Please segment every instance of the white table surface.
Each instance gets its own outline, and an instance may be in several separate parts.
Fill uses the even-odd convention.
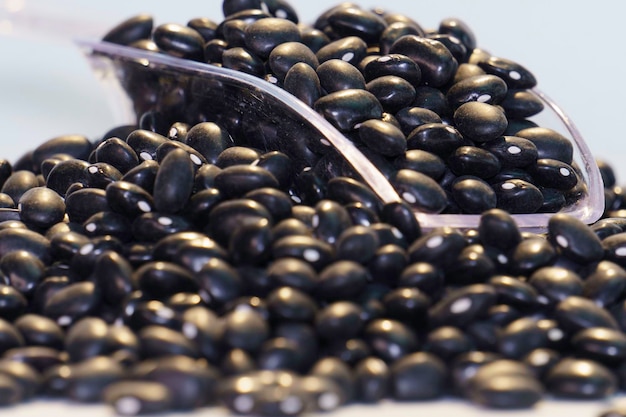
[[[626,85],[623,74],[626,66],[626,49],[624,45],[622,6],[618,2],[598,1],[549,2],[542,0],[474,0],[454,0],[423,2],[408,0],[363,0],[355,2],[368,7],[384,5],[388,10],[406,13],[426,27],[436,27],[441,19],[453,16],[463,18],[475,32],[479,46],[497,55],[520,62],[535,74],[543,91],[556,100],[575,122],[596,157],[608,161],[617,172],[618,182],[626,184],[626,133],[624,128]],[[65,0],[0,0],[0,157],[13,161],[25,152],[45,140],[61,134],[80,132],[96,139],[116,123],[97,83],[79,52],[67,39],[72,36],[93,37],[125,18],[140,12],[152,13],[158,23],[174,22],[183,23],[194,17],[204,16],[221,20],[221,0],[197,1],[155,2],[146,0],[93,2]],[[384,403],[378,406],[351,406],[332,413],[335,417],[424,416],[492,416],[538,417],[542,416],[595,417],[609,405],[623,400],[611,399],[597,402],[546,401],[529,411],[490,411],[458,401],[441,401],[413,404]],[[102,417],[113,415],[110,409],[100,406],[84,406],[58,401],[36,401],[2,410],[2,417],[35,416],[57,417],[82,416]],[[337,0],[293,1],[302,20],[309,23],[320,12],[336,4]],[[22,31],[19,22],[7,23],[7,10],[27,10],[38,30]],[[191,417],[224,415],[224,411],[209,408],[192,413],[170,414]]]

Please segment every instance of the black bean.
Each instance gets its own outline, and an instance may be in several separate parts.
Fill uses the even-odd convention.
[[[433,306],[430,312],[430,318],[434,325],[449,325],[463,327],[469,324],[477,318],[485,314],[488,309],[495,304],[497,295],[495,290],[492,286],[484,284],[473,284],[454,290],[448,294]]]
[[[255,352],[269,336],[269,326],[265,319],[258,313],[249,309],[240,309],[231,312],[224,316],[224,341],[230,348],[240,348],[249,352]]]
[[[320,79],[315,69],[310,65],[304,62],[300,62],[295,64],[289,69],[285,75],[284,84],[284,89],[311,107],[313,107],[314,103],[321,97],[322,93]]]
[[[215,182],[214,186],[219,190],[221,194],[228,198],[240,197],[249,192],[263,187],[278,188],[279,184],[276,178],[267,170],[258,166],[250,165],[234,165],[222,169],[215,177]]]
[[[355,378],[351,368],[345,363],[338,358],[326,357],[318,360],[310,369],[309,374],[315,376],[327,378],[334,382],[339,390],[340,394],[339,395],[340,403],[350,402],[354,398],[355,390]],[[335,407],[322,407],[331,409]]]
[[[443,211],[447,202],[447,197],[444,190],[431,178],[426,175],[419,172],[407,169],[401,169],[395,173],[390,182],[399,193],[403,200],[420,211],[428,213],[437,213]]]
[[[233,230],[239,225],[248,220],[262,219],[266,219],[272,222],[271,214],[266,208],[254,200],[242,198],[244,199],[233,199],[217,203],[210,212],[208,222],[207,229],[208,235],[224,247],[228,247],[228,243]]]
[[[535,86],[537,82],[533,74],[521,65],[511,60],[510,60],[493,56],[484,61],[479,61],[477,64],[489,74],[493,74],[503,79],[510,88],[519,88],[517,89],[531,88]]]
[[[8,253],[0,258],[0,272],[6,276],[11,286],[25,296],[29,296],[33,294],[37,286],[44,276],[44,265],[42,261],[33,254],[26,251],[21,250]]]
[[[137,334],[140,345],[140,353],[143,358],[155,358],[176,355],[182,355],[194,358],[198,357],[199,353],[196,345],[180,332],[160,325],[149,325],[142,328]]]
[[[361,38],[354,36],[350,36],[335,40],[334,40],[319,49],[315,54],[320,64],[331,59],[340,59],[349,63],[355,66],[366,56],[367,45]]]
[[[479,214],[496,207],[497,201],[496,193],[493,190],[485,181],[477,177],[468,176],[459,177],[459,178],[452,184],[451,193],[456,203],[465,212],[471,214]]]
[[[384,111],[391,113],[395,113],[401,109],[410,106],[414,99],[416,94],[415,89],[411,83],[403,78],[393,75],[384,75],[368,82],[366,86],[367,91],[371,93],[378,99],[382,106]]]
[[[447,373],[446,367],[443,361],[433,354],[426,352],[411,353],[395,361],[390,365],[391,383],[392,398],[403,401],[431,400],[439,397],[443,394]]]
[[[352,89],[366,89],[366,83],[365,79],[361,72],[353,65],[341,59],[334,58],[321,63],[316,69],[316,73],[319,78],[320,86],[327,94],[341,90]]]
[[[270,68],[273,74],[277,77],[279,81],[283,80],[288,72],[296,63],[303,62],[316,69],[321,61],[311,49],[303,43],[296,41],[282,43],[273,48],[269,55],[268,62]]]
[[[371,279],[369,273],[365,267],[353,261],[345,260],[336,260],[325,267],[319,272],[318,281],[315,291],[316,295],[321,298],[329,301],[341,299],[350,299],[359,295]]]
[[[73,323],[77,320],[83,317],[95,312],[101,302],[99,289],[91,282],[85,281],[71,284],[55,293],[45,302],[44,309],[44,314],[49,317],[56,320],[58,324],[65,327]]]
[[[152,160],[144,160],[133,168],[126,172],[122,178],[122,180],[135,184],[141,187],[145,190],[150,193],[153,191],[154,183],[159,166],[157,162]]]
[[[441,42],[415,35],[407,35],[399,38],[390,46],[389,53],[406,55],[418,64],[421,70],[423,83],[432,87],[440,87],[446,84],[453,76],[459,64],[450,52]]]
[[[487,142],[495,139],[501,136],[505,132],[508,122],[504,113],[501,109],[493,105],[487,103],[476,101],[470,101],[459,106],[454,112],[454,122],[456,127],[462,135],[466,136],[477,142]]]
[[[493,188],[496,193],[497,201],[497,208],[507,211],[512,214],[529,213],[533,213],[539,210],[543,203],[543,195],[537,187],[530,183],[521,179],[508,179],[504,181],[494,184]]]
[[[553,367],[547,374],[545,380],[546,389],[551,394],[559,398],[575,398],[598,399],[604,398],[614,393],[617,388],[617,381],[615,376],[604,366],[592,360],[568,358],[564,358]]]
[[[552,245],[545,239],[541,237],[532,237],[523,240],[517,245],[510,256],[509,263],[512,271],[517,274],[530,274],[537,269],[551,265],[557,257],[557,253]]]
[[[4,374],[0,374],[0,405],[5,406],[13,405],[22,401],[24,395],[22,386],[18,382],[17,380],[9,375]]]
[[[579,296],[571,295],[558,303],[554,312],[554,317],[565,331],[574,332],[592,327],[605,327],[611,329],[617,329],[618,325],[615,319],[609,312],[588,299]]]
[[[110,42],[123,45],[128,45],[140,40],[145,39],[150,37],[153,27],[153,20],[152,16],[145,14],[139,14],[121,22],[111,29],[103,36],[102,40],[106,42]]]
[[[420,345],[416,332],[410,327],[396,320],[384,319],[374,319],[368,323],[363,332],[363,337],[369,345],[374,355],[382,359],[387,363],[391,363],[404,357],[413,352],[417,351]]]
[[[567,257],[578,262],[587,263],[601,260],[604,253],[601,241],[583,222],[572,217],[560,214],[551,217],[548,224],[548,238],[552,244],[556,247]]]
[[[479,177],[485,179],[492,177],[500,171],[501,164],[498,158],[490,152],[480,148],[472,146],[461,146],[455,150],[448,160],[448,164],[451,170],[458,176],[465,175],[470,175]]]
[[[200,34],[193,28],[171,23],[156,26],[152,34],[152,40],[156,43],[160,50],[166,53],[177,57],[199,61],[202,61],[203,53],[204,40]]]
[[[358,124],[370,119],[378,119],[382,117],[383,110],[381,105],[374,95],[364,90],[356,89],[348,89],[335,92],[322,97],[314,103],[314,108],[341,131],[348,131],[352,129]]]
[[[480,367],[472,378],[467,391],[467,395],[470,400],[485,407],[501,409],[514,409],[531,408],[540,400],[544,392],[543,387],[539,382],[523,364],[519,363],[520,369],[501,367],[504,369],[496,369],[502,364],[507,362],[503,360],[490,363]]]
[[[197,279],[187,270],[173,263],[159,261],[157,262],[150,262],[143,265],[134,271],[132,279],[136,286],[147,295],[159,299],[176,292],[193,291],[197,290],[199,287]]]
[[[102,396],[103,402],[113,407],[115,411],[118,415],[139,415],[150,414],[168,411],[172,409],[173,400],[171,391],[163,383],[148,381],[120,381],[109,384],[104,390]]]
[[[443,158],[446,158],[459,147],[463,145],[463,138],[459,132],[453,127],[442,123],[426,123],[417,127],[407,135],[407,145],[408,149],[419,149],[433,153]]]
[[[451,106],[456,109],[463,104],[471,101],[475,101],[490,104],[499,104],[505,97],[507,93],[507,87],[504,81],[500,78],[493,75],[486,74],[484,75],[478,75],[467,77],[453,84],[447,92],[446,97]]]
[[[549,128],[543,127],[533,127],[520,130],[514,135],[529,140],[536,146],[539,159],[554,159],[568,164],[572,164],[573,152],[573,146],[570,140],[561,134]]]
[[[181,355],[175,355],[150,359],[140,363],[131,370],[131,375],[136,379],[163,384],[172,395],[172,408],[178,410],[192,410],[210,403],[214,400],[217,388],[217,381],[218,374],[216,369],[202,361]]]
[[[77,321],[68,329],[65,339],[65,348],[71,362],[80,362],[89,358],[107,354],[109,346],[108,345],[109,341],[107,337],[108,333],[108,324],[103,320],[96,317],[86,317]]]

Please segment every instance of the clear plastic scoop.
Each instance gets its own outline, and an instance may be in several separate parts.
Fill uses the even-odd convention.
[[[286,91],[260,78],[229,69],[118,45],[96,41],[82,40],[77,42],[86,54],[97,78],[103,82],[105,91],[109,94],[112,108],[119,114],[119,123],[136,123],[136,102],[132,102],[123,85],[128,76],[129,64],[144,71],[146,76],[154,77],[166,85],[184,80],[187,86],[196,85],[198,89],[190,88],[191,94],[205,95],[207,103],[216,102],[213,110],[229,111],[232,116],[245,118],[248,123],[258,123],[259,131],[268,126],[273,127],[272,135],[279,137],[267,141],[268,149],[284,151],[297,159],[301,146],[318,147],[322,144],[336,149],[380,198],[385,203],[400,201],[400,197],[382,173],[360,152],[356,146],[318,113]],[[599,219],[604,211],[604,192],[599,170],[589,149],[573,123],[558,106],[543,93],[535,88],[534,93],[545,103],[545,109],[536,117],[532,118],[539,126],[551,128],[572,140],[574,151],[574,160],[581,170],[586,190],[577,201],[561,210],[589,224]],[[427,229],[444,226],[463,228],[477,227],[480,215],[452,214],[431,214],[414,211],[422,227]],[[538,231],[544,230],[552,214],[547,213],[513,215],[520,228]]]

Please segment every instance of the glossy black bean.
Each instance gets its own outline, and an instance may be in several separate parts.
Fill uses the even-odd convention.
[[[232,311],[224,316],[224,341],[229,348],[239,348],[249,352],[254,352],[258,350],[262,344],[269,336],[270,329],[268,323],[259,313],[249,309],[242,309]]]
[[[8,284],[25,296],[31,296],[34,292],[36,287],[43,278],[45,266],[42,261],[33,254],[19,249],[18,251],[10,252],[0,258],[0,272],[8,278]]]
[[[239,225],[247,220],[266,219],[272,223],[271,215],[265,207],[253,200],[244,198],[224,201],[216,204],[209,214],[207,229],[208,235],[214,239],[224,247],[228,247],[228,243],[232,232]]]
[[[433,300],[438,300],[440,297],[443,290],[444,282],[444,275],[442,270],[429,263],[423,262],[416,262],[406,266],[399,275],[397,283],[398,287],[406,287],[418,289],[425,293]]]
[[[533,213],[540,209],[543,203],[543,195],[537,187],[530,183],[521,179],[510,179],[493,185],[497,198],[497,208],[507,211],[512,214],[529,213]]]
[[[166,137],[158,133],[143,129],[137,129],[129,134],[126,139],[126,143],[135,151],[140,161],[152,160],[156,160],[156,149],[162,144],[169,140]]]
[[[70,325],[79,319],[90,314],[94,313],[99,306],[101,299],[99,289],[91,282],[86,281],[71,284],[59,290],[50,297],[45,303],[43,312],[47,316],[55,320],[60,325],[64,327]]]
[[[182,315],[181,333],[194,342],[198,348],[202,356],[207,359],[210,363],[217,364],[222,356],[223,351],[222,340],[224,329],[224,324],[216,314],[211,310],[201,305],[197,305],[186,309]]]
[[[309,375],[326,378],[330,379],[335,384],[338,389],[339,401],[342,404],[350,401],[354,398],[355,390],[355,379],[351,368],[339,359],[331,357],[325,357],[327,358],[322,358],[315,362],[309,371]],[[323,407],[322,409],[327,408],[331,409],[334,407]]]
[[[331,59],[340,59],[349,63],[355,66],[366,56],[367,44],[360,38],[356,36],[350,36],[335,40],[334,40],[319,49],[315,54],[319,62],[322,63]]]
[[[450,52],[441,42],[415,35],[407,35],[401,37],[393,43],[389,50],[389,53],[406,55],[416,62],[420,68],[422,73],[422,82],[427,85],[433,87],[440,87],[446,84],[453,76],[459,64]]]
[[[293,257],[283,257],[276,260],[269,264],[267,268],[268,275],[274,287],[287,286],[306,292],[310,292],[315,288],[318,278],[317,273],[309,263],[301,259]]]
[[[123,45],[128,45],[139,40],[145,39],[150,37],[153,27],[153,17],[147,14],[138,14],[127,19],[119,23],[112,28],[103,36],[102,40],[106,42],[110,42]]]
[[[626,354],[626,337],[621,330],[607,329],[608,328],[591,327],[572,334],[571,343],[574,350],[579,357],[597,361],[608,366],[614,366],[618,363],[622,362]]]
[[[537,148],[534,143],[526,139],[514,136],[504,136],[480,145],[482,149],[486,150],[497,157],[502,167],[509,168],[516,168],[529,166],[537,161],[538,153]]]
[[[371,356],[358,362],[354,369],[356,384],[356,399],[365,403],[376,403],[387,398],[389,394],[390,384],[390,371],[388,366],[382,359]]]
[[[109,206],[107,200],[105,191],[101,189],[91,188],[85,188],[73,192],[66,197],[65,202],[65,210],[70,220],[77,223],[82,223],[90,217],[100,212],[109,210]]]
[[[513,250],[510,257],[510,266],[514,274],[530,274],[539,268],[551,265],[555,261],[557,254],[553,246],[546,240],[540,237],[523,239]]]
[[[355,36],[359,37],[369,44],[374,43],[378,41],[387,24],[381,17],[370,11],[355,7],[347,7],[345,8],[337,8],[327,16],[328,23],[333,32],[340,37]]]
[[[141,291],[135,291],[124,298],[124,309],[122,318],[127,325],[131,328],[137,330],[150,325],[157,325],[175,329],[181,328],[181,317],[172,309],[159,300],[146,300]]]
[[[0,284],[0,315],[8,320],[13,320],[15,319],[25,312],[28,302],[25,296],[19,291],[11,285]]]
[[[321,270],[318,277],[318,282],[315,291],[316,296],[322,299],[330,301],[342,299],[352,299],[360,294],[371,279],[369,273],[365,267],[353,261],[345,260],[339,260],[329,264]]]
[[[414,87],[419,85],[421,80],[421,71],[419,67],[415,62],[405,55],[397,54],[390,54],[378,57],[372,60],[365,65],[363,73],[365,78],[368,82],[383,76],[392,75],[402,78]]]
[[[534,178],[537,185],[564,191],[569,190],[577,184],[579,180],[577,174],[571,166],[558,160],[546,159],[538,159],[535,164],[532,164],[527,168],[529,172]]]
[[[505,250],[515,247],[522,239],[520,231],[514,219],[508,212],[498,209],[493,209],[482,214],[480,219],[478,228],[480,241],[483,245],[491,246]]]
[[[16,319],[14,323],[15,327],[21,335],[26,345],[33,345],[50,347],[56,349],[62,349],[64,341],[64,332],[58,324],[52,320],[42,315],[31,313],[27,313]]]
[[[408,169],[422,173],[438,181],[443,175],[446,169],[446,164],[440,157],[430,152],[418,149],[410,149],[394,160],[394,166],[400,169]]]
[[[49,260],[50,240],[36,232],[23,228],[8,228],[0,230],[0,258],[9,253],[22,250],[27,251],[46,264]]]
[[[140,353],[143,358],[155,358],[176,355],[181,355],[193,358],[197,358],[199,354],[197,346],[184,335],[180,332],[160,325],[149,325],[142,328],[137,334],[140,345]]]
[[[170,411],[173,406],[172,392],[163,383],[148,381],[118,381],[106,386],[102,394],[102,401],[113,408],[118,415],[143,415]]]
[[[468,286],[456,289],[446,295],[431,308],[430,315],[433,325],[450,325],[459,327],[463,327],[485,314],[488,309],[495,304],[498,295],[492,286],[484,284],[473,284]]]
[[[108,331],[108,324],[103,320],[96,317],[85,317],[77,321],[67,330],[64,342],[66,351],[71,362],[80,362],[86,359],[96,356],[104,355],[108,353],[108,341],[107,337]]]
[[[274,75],[281,81],[283,80],[288,72],[296,63],[303,62],[316,69],[321,61],[320,61],[316,55],[309,47],[302,43],[297,41],[295,41],[282,43],[273,48],[269,55],[268,60],[269,67]]]
[[[315,212],[312,219],[313,232],[315,237],[329,244],[335,244],[341,233],[346,229],[351,226],[351,219],[345,208],[340,204],[331,200],[322,200],[315,205]]]
[[[131,374],[137,379],[156,382],[165,385],[172,394],[172,408],[179,410],[192,410],[210,403],[214,400],[217,387],[217,372],[212,366],[195,359],[181,355],[173,355],[173,356],[150,359],[139,364],[131,370]]]
[[[11,377],[10,375],[0,374],[0,405],[5,406],[9,406],[21,402],[24,396],[23,389],[16,379]]]
[[[487,142],[495,139],[501,136],[505,132],[508,122],[504,113],[501,109],[493,105],[487,103],[476,101],[470,101],[459,106],[454,112],[454,122],[456,127],[461,134],[468,137],[477,142]]]
[[[315,69],[311,65],[301,62],[293,65],[286,73],[283,86],[285,90],[295,96],[309,106],[313,107],[314,103],[321,97],[322,93],[320,79]]]
[[[514,89],[508,91],[504,99],[499,103],[502,107],[507,115],[508,118],[517,119],[521,119],[533,116],[541,112],[544,108],[544,104],[536,95],[529,91],[525,90],[512,90]]]
[[[144,160],[133,168],[126,172],[122,178],[122,181],[126,181],[137,185],[141,187],[145,190],[150,193],[153,191],[154,183],[159,166],[157,162],[152,160]]]
[[[116,238],[123,242],[128,242],[132,237],[131,223],[128,218],[118,213],[107,211],[94,214],[83,223],[85,233],[88,237],[111,236]]]
[[[192,230],[192,223],[185,217],[178,215],[156,212],[149,212],[141,215],[135,218],[132,223],[132,232],[135,239],[145,242],[156,242],[169,235]]]
[[[267,305],[271,319],[278,321],[297,321],[310,322],[314,318],[317,311],[317,306],[315,301],[312,297],[300,290],[289,287],[279,287],[268,294],[266,298]]]
[[[236,145],[222,150],[216,160],[215,165],[220,168],[224,168],[236,165],[246,165],[253,164],[259,157],[259,153],[256,149]]]
[[[250,165],[234,165],[222,169],[215,177],[215,186],[223,196],[233,198],[240,197],[249,192],[257,189],[266,187],[273,188],[278,188],[279,184],[276,178],[267,170],[258,166]]]
[[[370,260],[374,255],[379,246],[378,236],[374,231],[364,226],[356,225],[347,228],[341,232],[336,241],[337,259],[350,260],[364,264]]]
[[[308,46],[313,52],[318,53],[316,52],[324,46],[331,42],[330,41],[329,37],[322,31],[314,27],[306,25],[298,25],[300,30],[301,42]]]
[[[399,321],[408,325],[415,329],[419,329],[424,328],[427,321],[427,312],[431,302],[430,298],[423,292],[416,288],[398,288],[390,291],[382,297],[382,303],[388,318]]]
[[[103,356],[98,356],[70,366],[70,373],[65,390],[65,394],[74,401],[90,403],[100,401],[103,388],[114,382],[121,380],[125,373],[122,367],[118,362],[111,358]]]
[[[141,266],[133,272],[132,280],[137,287],[147,295],[159,299],[177,292],[194,291],[199,288],[197,279],[187,270],[173,263],[159,261],[157,262],[151,262]]]
[[[463,212],[470,214],[480,214],[496,207],[497,201],[496,193],[493,190],[486,182],[478,177],[464,176],[457,179],[453,184],[451,190],[452,197]]]
[[[381,105],[374,95],[364,90],[356,89],[348,89],[335,92],[322,97],[314,105],[315,110],[320,113],[336,127],[343,132],[351,130],[358,124],[370,119],[376,119],[381,117],[383,110]]]
[[[453,84],[468,78],[481,75],[486,75],[485,71],[481,69],[478,65],[474,64],[466,63],[460,63],[458,68],[452,81]]]
[[[448,164],[451,170],[458,176],[465,175],[470,175],[485,179],[492,177],[500,171],[501,164],[498,158],[490,152],[481,148],[472,146],[461,146],[454,151],[448,159]]]
[[[139,162],[138,156],[130,146],[124,141],[116,137],[109,138],[99,144],[95,150],[95,158],[96,162],[102,162],[107,163],[114,167],[124,174],[136,166]]]
[[[604,251],[600,240],[591,229],[586,226],[583,222],[574,218],[574,217],[561,214],[558,214],[550,218],[548,225],[548,240],[556,247],[567,257],[575,261],[582,263],[586,263],[598,261],[603,257]]]
[[[194,172],[193,163],[190,158],[188,153],[179,148],[170,152],[162,161],[157,172],[154,185],[153,195],[155,207],[158,211],[165,213],[175,213],[179,211],[183,208],[191,194],[193,186]]]
[[[480,368],[472,379],[466,394],[470,401],[485,407],[495,409],[525,409],[530,408],[537,404],[543,396],[544,390],[540,382],[533,375],[520,374],[515,372],[511,373],[504,372],[495,374],[490,370],[484,371],[494,365],[498,365],[498,361]]]
[[[121,299],[128,295],[136,288],[132,280],[133,269],[129,261],[119,254],[113,251],[105,251],[98,256],[94,265],[94,278],[102,293],[102,297],[103,301],[114,306]]]
[[[592,327],[605,327],[611,329],[617,329],[618,325],[615,319],[609,312],[588,299],[578,296],[569,296],[557,304],[554,313],[554,317],[562,328],[566,331],[570,332],[574,332]]]
[[[457,230],[452,228],[445,227],[431,230],[412,243],[408,250],[409,259],[412,263],[417,262],[427,262],[445,268],[452,264],[466,245],[466,243],[461,233]]]
[[[395,116],[399,123],[402,131],[408,137],[413,130],[422,125],[434,123],[438,124],[442,123],[441,117],[436,113],[430,109],[414,106],[410,106],[398,111]]]
[[[594,300],[597,304],[608,307],[623,299],[624,292],[626,288],[626,271],[620,266],[610,261],[604,260],[601,261],[591,269],[589,274],[585,277],[582,294],[587,298]]]
[[[450,326],[442,326],[431,331],[427,334],[424,347],[425,351],[432,353],[447,363],[454,360],[459,356],[469,352],[473,350],[473,344],[469,337],[458,328]]]
[[[244,32],[245,36],[244,40],[247,47],[254,53],[263,59],[267,59],[274,48],[280,44],[286,42],[300,42],[300,33],[296,25],[292,22],[285,19],[275,18],[267,18],[261,19],[252,23],[246,27]]]
[[[23,363],[28,365],[38,372],[45,372],[48,368],[62,363],[65,361],[65,357],[61,351],[53,348],[42,346],[22,346],[20,347],[12,348],[4,352],[3,358],[9,361]]]
[[[362,311],[359,305],[353,302],[345,301],[338,301],[329,304],[318,312],[315,319],[315,328],[318,335],[324,339],[333,341],[339,339],[343,340],[352,338],[359,334],[364,324],[362,317]]]
[[[617,388],[617,381],[615,376],[604,366],[592,360],[568,358],[564,358],[553,367],[547,374],[545,378],[545,384],[548,392],[558,398],[575,398],[598,399],[604,398],[614,393]]]
[[[233,139],[227,131],[221,126],[213,122],[203,122],[197,124],[190,128],[185,139],[185,143],[195,149],[203,155],[210,164],[215,164],[220,153],[225,149],[234,145]]]
[[[152,197],[148,192],[138,185],[125,181],[115,181],[107,186],[105,191],[107,202],[111,210],[128,216],[132,218],[144,213],[151,212],[154,208],[154,202]]]
[[[369,345],[374,355],[382,359],[387,363],[391,363],[402,358],[415,351],[420,347],[420,343],[414,330],[410,327],[396,320],[384,319],[374,319],[367,324],[363,332],[363,337]]]
[[[29,189],[39,186],[39,183],[36,176],[32,171],[20,170],[11,173],[2,184],[1,192],[11,197],[12,200],[17,204],[21,196]]]
[[[394,399],[404,401],[428,400],[440,397],[443,394],[447,375],[446,367],[443,361],[433,354],[426,352],[415,352],[407,355],[393,362],[390,367],[391,381],[391,391]]]
[[[321,88],[328,94],[334,92],[349,89],[365,89],[366,85],[365,79],[360,71],[353,65],[341,59],[330,59],[320,64],[316,69],[316,73],[319,79]]]
[[[374,79],[368,82],[366,86],[367,91],[371,93],[378,99],[382,106],[384,111],[391,113],[395,113],[401,109],[410,106],[415,98],[415,90],[409,81],[394,75],[386,75]]]
[[[327,184],[327,188],[326,192],[329,199],[336,201],[344,205],[351,203],[358,202],[363,203],[367,208],[377,212],[381,209],[381,202],[371,189],[361,182],[349,177],[336,177],[329,180]]]
[[[522,89],[531,88],[535,86],[537,82],[533,74],[523,66],[511,60],[493,56],[485,60],[477,63],[480,67],[488,73],[495,75],[503,79],[510,88],[515,88]]]
[[[446,158],[459,147],[463,145],[463,138],[459,132],[453,127],[442,123],[426,123],[417,127],[407,135],[407,145],[408,149],[419,149],[433,153],[443,158]]]
[[[538,294],[534,287],[528,283],[515,277],[506,275],[493,275],[487,282],[495,287],[499,302],[509,306],[517,307],[523,310],[536,307]]]
[[[519,131],[514,135],[529,140],[536,146],[539,159],[554,159],[568,164],[572,164],[573,152],[573,146],[571,141],[561,134],[547,127],[531,127]]]
[[[10,322],[4,319],[0,319],[0,352],[4,353],[10,349],[20,347],[24,345],[25,341],[18,329]]]
[[[402,169],[397,171],[391,179],[391,183],[403,199],[413,207],[420,211],[428,213],[437,213],[442,211],[445,207],[447,203],[447,197],[444,190],[431,178],[426,175],[419,172],[407,169]]]
[[[168,54],[178,57],[198,61],[202,61],[203,53],[204,40],[200,34],[192,28],[172,23],[168,23],[157,26],[152,33],[152,40],[156,43],[160,50]]]
[[[507,93],[507,87],[504,81],[496,76],[487,74],[485,75],[477,75],[465,78],[453,84],[446,93],[446,97],[451,106],[456,109],[463,104],[472,101],[490,104],[499,104],[505,97]]]

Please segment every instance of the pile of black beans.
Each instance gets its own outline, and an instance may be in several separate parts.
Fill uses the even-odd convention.
[[[351,176],[320,177],[313,168],[299,170],[287,152],[244,146],[227,127],[212,120],[192,121],[160,108],[138,113],[138,125],[116,126],[96,141],[81,135],[63,135],[47,140],[15,162],[0,161],[0,405],[11,405],[39,398],[65,398],[78,403],[107,402],[120,416],[225,406],[235,414],[277,416],[332,410],[347,404],[462,398],[480,406],[505,409],[531,408],[543,398],[605,399],[626,389],[626,192],[617,185],[611,166],[599,162],[605,185],[606,211],[601,221],[589,226],[565,214],[553,214],[545,234],[519,230],[510,210],[494,207],[482,211],[478,228],[461,230],[445,227],[422,231],[407,200],[384,205],[368,187]],[[458,109],[489,106],[489,114],[508,114],[521,103],[535,103],[516,82],[532,76],[515,63],[486,59],[494,64],[460,66],[444,77],[445,66],[472,56],[473,36],[458,19],[443,22],[438,34],[424,39],[409,18],[343,6],[320,16],[317,29],[289,25],[297,17],[283,1],[238,1],[224,1],[225,21],[217,25],[206,19],[193,19],[187,28],[153,27],[143,18],[125,22],[104,38],[120,42],[153,36],[142,45],[197,60],[220,55],[222,64],[239,62],[238,69],[253,68],[254,58],[286,45],[283,32],[314,45],[345,57],[348,51],[331,40],[363,42],[391,48],[404,32],[413,45],[459,54],[437,66],[393,56],[391,68],[378,61],[375,73],[420,68],[420,81],[406,119],[386,113],[358,122],[363,144],[381,155],[367,137],[391,141],[394,123],[416,123],[454,95],[441,96],[441,87],[462,71],[504,71],[498,92],[519,90],[520,100],[502,98],[498,107],[482,97],[493,93],[493,74],[480,73],[479,96],[458,99]],[[450,114],[443,112],[441,120],[428,127],[446,148],[467,150],[474,157],[458,158],[461,166],[486,166],[481,155],[503,143],[503,153],[494,153],[500,173],[525,171],[518,166],[505,168],[505,154],[551,152],[564,168],[562,141],[506,136],[481,142],[492,126],[486,122],[471,142],[463,137],[479,125],[454,122],[464,135],[443,123]],[[411,88],[394,77],[367,89],[352,89],[347,102],[324,95],[321,111],[371,94],[388,109]],[[261,31],[254,55],[236,42],[250,43],[248,28],[263,28],[263,20],[273,23]],[[429,167],[452,171],[436,153],[414,148],[429,158]],[[290,72],[271,74],[287,87]],[[414,142],[435,146],[430,132]],[[297,84],[306,86],[310,71],[301,66],[304,76]],[[340,81],[339,72],[331,69],[329,80]],[[189,39],[196,37],[199,47],[191,48]]]
[[[530,119],[544,110],[544,103],[530,90],[538,84],[534,75],[522,65],[477,48],[475,34],[458,18],[444,19],[436,30],[426,30],[408,16],[377,10],[367,10],[348,2],[322,13],[311,25],[301,23],[292,7],[282,1],[240,0],[223,2],[224,20],[218,23],[206,18],[193,18],[185,25],[170,23],[155,26],[150,15],[137,15],[119,24],[104,37],[105,41],[215,65],[251,74],[286,89],[321,114],[354,143],[374,163],[406,202],[423,213],[478,214],[495,207],[513,213],[557,212],[579,200],[588,191],[574,160],[571,141],[550,127],[539,126]],[[264,129],[258,118],[222,113],[225,93],[220,96],[186,77],[157,73],[140,64],[122,66],[122,84],[134,103],[139,126],[166,135],[175,121],[192,125],[206,121],[216,122],[251,147],[279,142],[280,129],[273,125]],[[316,137],[303,152],[297,145],[271,145],[272,150],[298,152],[298,171],[311,170],[324,181],[334,176],[349,175],[335,160],[328,146],[320,146]]]

